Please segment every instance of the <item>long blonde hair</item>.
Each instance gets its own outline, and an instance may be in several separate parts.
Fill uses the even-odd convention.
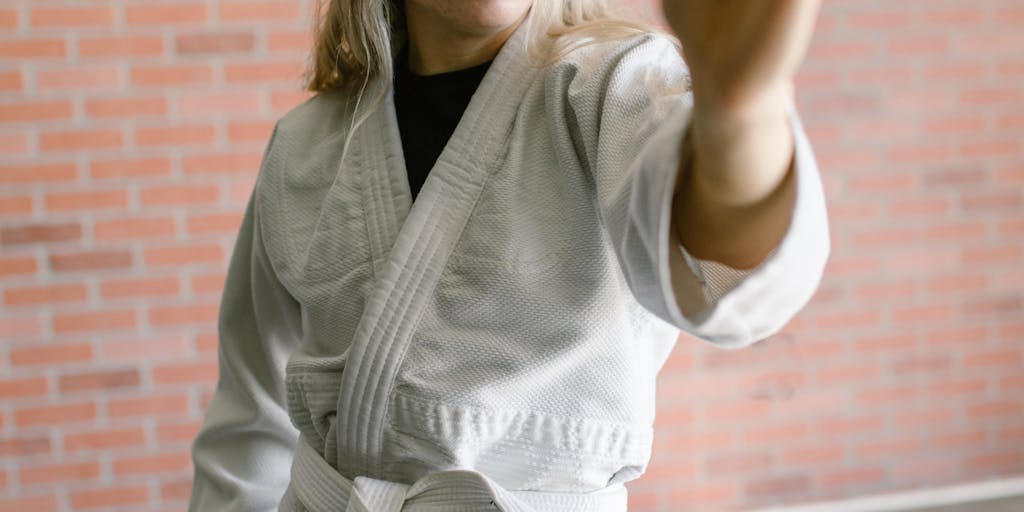
[[[355,101],[341,156],[343,161],[355,131],[385,99],[394,74],[393,56],[406,39],[403,11],[404,0],[316,0],[314,14],[314,43],[305,79],[306,89],[319,93],[355,89]],[[526,45],[527,53],[534,62],[541,65],[555,61],[575,48],[598,42],[621,39],[647,32],[664,32],[651,23],[611,6],[608,0],[534,0],[527,32]],[[360,111],[364,94],[371,78],[376,76],[381,78],[372,103]],[[666,33],[678,45],[676,38]]]

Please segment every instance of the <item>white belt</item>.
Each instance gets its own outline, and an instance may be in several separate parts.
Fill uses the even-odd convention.
[[[430,473],[411,485],[360,476],[351,481],[334,469],[300,435],[291,470],[292,476],[288,489],[309,512],[411,512],[472,511],[531,512],[553,511],[622,512],[626,510],[627,494],[625,487],[621,483],[593,493],[560,493],[506,490],[485,475],[472,470],[452,470]]]

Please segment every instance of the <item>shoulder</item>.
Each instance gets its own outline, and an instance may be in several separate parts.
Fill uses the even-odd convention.
[[[550,65],[544,79],[551,85],[571,86],[567,93],[577,93],[591,89],[602,91],[640,80],[650,86],[676,88],[687,82],[688,70],[679,49],[673,39],[664,33],[646,32],[628,37],[596,42],[584,42],[567,52]]]

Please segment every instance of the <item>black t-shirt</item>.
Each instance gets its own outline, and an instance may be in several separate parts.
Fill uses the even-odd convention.
[[[395,63],[395,80],[394,95],[396,112],[411,193],[414,200],[435,163],[455,129],[470,100],[490,65],[490,61],[470,68],[439,74],[424,76],[413,74],[408,67],[408,46],[398,56]]]

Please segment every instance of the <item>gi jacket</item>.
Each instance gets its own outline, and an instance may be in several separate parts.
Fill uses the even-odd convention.
[[[819,171],[794,108],[789,119],[796,141],[797,200],[788,232],[771,257],[719,296],[707,295],[700,265],[684,276],[670,276],[669,258],[683,257],[669,242],[670,208],[682,137],[692,109],[684,61],[666,37],[651,34],[580,47],[548,67],[532,65],[525,52],[523,23],[498,54],[415,201],[411,201],[391,94],[379,106],[362,101],[358,115],[366,114],[341,158],[356,102],[342,93],[317,94],[276,123],[231,258],[219,319],[220,379],[194,447],[195,479],[190,511],[292,510],[625,510],[625,482],[641,476],[650,458],[656,376],[682,330],[727,349],[745,346],[778,331],[809,299],[819,282],[830,247]],[[673,285],[693,299],[677,305]]]

